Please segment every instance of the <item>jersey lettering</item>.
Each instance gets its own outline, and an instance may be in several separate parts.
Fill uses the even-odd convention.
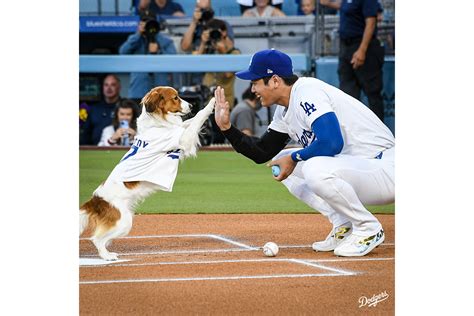
[[[317,110],[314,104],[310,104],[307,102],[304,103],[300,102],[300,106],[302,107],[305,112],[306,115],[309,116],[314,112]]]
[[[298,138],[298,143],[305,148],[314,141],[314,133],[311,131],[310,131],[303,129],[303,131],[301,137],[299,136],[301,135],[296,134],[297,140]]]
[[[179,159],[180,151],[180,149],[176,149],[178,150],[171,150],[167,152],[167,156],[173,159]]]
[[[128,153],[121,161],[121,162],[136,154],[140,148],[145,148],[149,143],[145,141],[143,141],[139,139],[135,139],[135,140]]]

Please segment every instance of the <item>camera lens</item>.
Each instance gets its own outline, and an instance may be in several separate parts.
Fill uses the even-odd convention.
[[[212,19],[214,15],[214,11],[211,9],[201,9],[202,15],[200,20],[203,22],[207,22]]]
[[[210,32],[210,39],[213,41],[217,41],[221,39],[222,37],[222,35],[220,31],[216,29],[215,29]]]
[[[155,35],[159,32],[160,28],[160,23],[155,20],[148,20],[145,25],[145,29],[146,33],[151,35]]]

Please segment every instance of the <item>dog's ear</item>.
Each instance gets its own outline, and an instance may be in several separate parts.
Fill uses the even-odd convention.
[[[150,91],[143,97],[141,102],[145,107],[146,111],[149,113],[155,113],[163,117],[162,104],[164,101],[164,97],[161,92],[160,88],[155,88]]]

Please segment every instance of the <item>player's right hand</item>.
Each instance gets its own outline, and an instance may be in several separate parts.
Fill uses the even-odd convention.
[[[218,86],[214,92],[216,102],[215,105],[215,119],[216,123],[222,131],[228,130],[231,126],[230,121],[230,108],[229,104],[226,100],[224,90],[222,87]]]

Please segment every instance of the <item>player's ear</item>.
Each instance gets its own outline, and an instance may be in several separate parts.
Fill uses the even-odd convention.
[[[273,75],[271,79],[270,80],[273,84],[273,86],[274,88],[279,87],[282,82],[281,76],[280,78],[278,75]]]

